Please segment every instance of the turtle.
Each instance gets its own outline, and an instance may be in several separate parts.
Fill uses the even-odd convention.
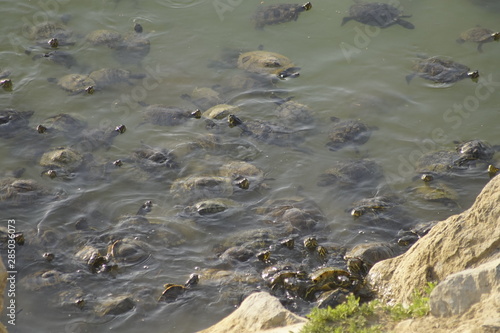
[[[426,58],[425,56],[419,56],[419,59],[414,62],[413,69],[415,72],[406,76],[406,80],[408,84],[417,75],[427,80],[437,83],[443,83],[450,84],[470,77],[474,82],[477,82],[479,77],[479,71],[475,70],[471,71],[468,66],[455,62],[450,57],[435,56]]]
[[[367,275],[369,271],[377,262],[394,257],[402,253],[402,249],[399,245],[385,242],[371,242],[369,243],[362,243],[355,246],[347,252],[344,258],[347,262],[348,269],[352,277],[363,278]]]
[[[445,205],[450,206],[459,206],[458,202],[459,198],[459,193],[453,188],[448,185],[442,181],[433,181],[431,182],[427,182],[421,183],[415,187],[411,187],[407,190],[417,197],[423,200],[433,202],[439,202]]]
[[[164,285],[165,290],[163,291],[161,296],[158,298],[158,302],[164,301],[168,302],[172,302],[176,300],[180,295],[189,289],[198,284],[200,278],[198,274],[192,273],[189,278],[183,285],[179,285],[168,283]]]
[[[126,127],[123,123],[114,127],[94,128],[87,128],[82,131],[79,136],[76,136],[75,139],[76,143],[74,143],[73,147],[78,150],[84,152],[91,152],[103,148],[108,149],[111,145],[116,136],[123,134],[126,130]]]
[[[203,111],[205,111],[217,105],[223,104],[223,99],[220,93],[212,88],[206,87],[194,88],[191,94],[184,94],[180,97],[190,102],[198,108]]]
[[[253,164],[249,162],[241,161],[233,161],[224,164],[220,167],[218,172],[220,176],[226,177],[230,177],[235,180],[248,179],[249,183],[252,188],[257,188],[263,185],[265,175],[263,170]]]
[[[150,40],[143,34],[143,30],[142,26],[138,22],[134,26],[134,32],[129,33],[124,36],[118,43],[112,45],[112,49],[114,50],[113,56],[121,63],[128,64],[133,64],[141,62],[144,57],[149,54],[150,50]]]
[[[74,283],[75,275],[71,273],[64,273],[57,270],[52,269],[50,270],[45,270],[39,271],[24,277],[20,281],[20,283],[25,290],[32,291],[37,291],[58,286],[59,288],[61,284],[70,284],[70,285]]]
[[[376,2],[362,3],[358,1],[358,3],[352,5],[349,9],[349,16],[343,18],[341,25],[342,26],[347,22],[351,20],[355,20],[361,23],[372,26],[383,28],[398,24],[407,29],[413,29],[415,28],[413,24],[403,19],[411,16],[407,15],[402,15],[402,11],[392,5],[385,3]]]
[[[82,119],[73,115],[66,113],[62,113],[55,115],[44,119],[39,126],[45,129],[41,133],[49,133],[57,134],[61,133],[68,137],[73,137],[73,138],[87,127],[87,123]],[[40,129],[38,129],[38,130],[40,134]]]
[[[69,29],[63,24],[55,22],[46,21],[46,22],[24,28],[28,35],[30,39],[34,40],[39,46],[52,47],[49,42],[53,39],[56,39],[59,46],[68,46],[76,44],[71,39],[73,35],[73,31]],[[52,40],[52,45],[54,42]]]
[[[449,177],[461,170],[466,169],[467,165],[462,165],[463,157],[458,151],[440,150],[439,151],[431,152],[424,154],[416,161],[416,171],[422,180],[427,181],[441,177]]]
[[[0,80],[0,88],[1,86],[3,90],[8,91],[12,91],[13,85],[12,80],[8,78],[5,78]]]
[[[80,287],[76,286],[66,290],[60,291],[57,295],[58,300],[57,302],[57,306],[62,307],[77,307],[78,309],[82,309],[86,306],[85,293]]]
[[[54,78],[48,78],[47,80],[48,82],[57,83],[58,86],[64,90],[69,92],[73,95],[83,93],[92,94],[94,91],[95,81],[91,79],[88,75],[82,74],[68,74],[58,79]]]
[[[332,167],[326,170],[321,174],[319,175],[317,185],[321,187],[335,185],[344,188],[350,188],[377,184],[380,179],[381,181],[383,174],[382,167],[374,160],[364,158],[362,159],[352,159],[335,161]]]
[[[56,64],[61,65],[67,68],[71,68],[71,67],[76,65],[77,61],[73,54],[69,52],[60,50],[56,50],[54,51],[48,52],[41,54],[34,55],[31,60],[44,59],[48,60]]]
[[[392,208],[397,206],[401,203],[400,200],[395,199],[388,196],[376,196],[374,197],[362,199],[354,203],[352,207],[348,210],[353,217],[359,217],[368,213],[376,214],[384,212]]]
[[[288,146],[294,146],[304,141],[304,134],[299,130],[295,130],[277,123],[269,122],[265,122],[260,120],[246,121],[244,122],[234,114],[230,114],[227,119],[230,127],[238,126],[242,131],[242,135],[247,135],[252,137],[259,141],[274,145],[287,147]]]
[[[300,126],[309,125],[314,122],[313,113],[310,107],[292,100],[288,100],[283,103],[279,103],[278,107],[276,109],[276,113],[278,118],[284,120],[285,124],[292,126]]]
[[[113,296],[108,294],[95,306],[94,311],[96,315],[101,317],[109,315],[115,316],[123,314],[128,312],[132,310],[136,305],[136,304],[131,295],[127,295]]]
[[[142,79],[146,76],[143,74],[133,74],[127,70],[116,68],[103,68],[98,70],[94,71],[89,74],[89,78],[94,81],[97,88],[103,88],[114,84],[121,83],[133,84],[131,79]]]
[[[310,2],[303,4],[280,4],[261,6],[257,9],[253,17],[256,29],[261,29],[267,25],[272,25],[292,21],[296,21],[300,13],[306,11],[310,10],[312,6]]]
[[[459,38],[456,41],[461,44],[467,41],[474,42],[478,44],[477,48],[478,52],[483,52],[482,46],[486,43],[500,40],[500,32],[495,32],[489,29],[480,27],[475,27],[465,31],[461,33]]]
[[[0,111],[0,138],[10,138],[14,136],[19,133],[29,129],[29,120],[33,115],[35,111],[19,111],[12,109],[4,109]]]
[[[232,195],[234,191],[233,181],[230,177],[210,176],[190,176],[185,178],[181,178],[174,181],[171,186],[170,191],[176,197],[196,199],[220,197],[228,197]]]
[[[226,119],[228,115],[240,112],[242,110],[237,106],[225,104],[219,104],[210,108],[201,114],[205,117],[211,119],[215,119],[219,120],[222,119]]]
[[[325,291],[318,296],[316,300],[315,307],[321,309],[334,308],[337,306],[346,302],[348,297],[354,294],[348,289],[340,287],[332,290]]]
[[[299,75],[298,72],[300,68],[294,66],[291,60],[285,56],[278,53],[260,50],[242,53],[238,56],[237,67],[251,73],[254,73],[262,75],[269,75],[276,76],[281,79],[289,77],[295,77]]]
[[[398,237],[397,241],[398,245],[402,246],[406,246],[411,245],[424,236],[440,221],[427,221],[418,223],[412,227],[408,230],[402,230],[398,231]]]
[[[164,170],[174,170],[179,168],[179,165],[176,161],[176,156],[171,152],[165,149],[159,149],[144,145],[141,148],[134,150],[132,154],[131,159],[139,165],[139,167],[148,172],[153,173]]]
[[[488,170],[487,168],[489,176],[491,178],[493,178],[500,170],[500,168],[498,168],[495,166],[490,164],[489,166],[488,164]]]
[[[120,239],[116,240],[108,247],[108,251],[107,256],[113,258],[117,262],[124,264],[131,265],[135,265],[145,261],[150,255],[151,251],[147,243],[141,240],[136,237],[127,237]]]
[[[48,201],[59,198],[61,194],[51,190],[41,185],[33,179],[20,179],[7,177],[0,179],[0,206],[6,205],[13,207],[20,207],[39,202]]]
[[[86,265],[90,272],[96,274],[100,273],[109,272],[113,269],[113,265],[110,261],[110,257],[102,255],[99,250],[95,247],[91,245],[86,245],[78,251],[75,255],[75,257]]]
[[[210,216],[227,211],[228,209],[240,207],[241,204],[233,200],[226,198],[209,198],[211,199],[206,199],[196,202],[194,205],[186,207],[185,210],[187,212],[194,212],[199,215],[204,216]]]
[[[99,29],[91,32],[86,35],[86,41],[91,45],[96,46],[105,45],[111,48],[116,48],[123,40],[122,34],[118,32],[112,30],[104,29]]]
[[[170,106],[159,104],[155,104],[151,105],[147,105],[143,113],[145,121],[156,125],[163,126],[175,126],[180,125],[193,118],[197,119],[201,118],[201,111],[197,109],[193,111],[183,109],[178,107]]]
[[[469,140],[469,141],[458,143],[456,149],[460,156],[458,163],[460,165],[467,165],[471,162],[479,160],[485,162],[490,162],[493,157],[495,153],[495,149],[487,142],[483,140]]]
[[[328,132],[328,138],[329,140],[326,145],[331,151],[336,151],[350,145],[358,146],[367,142],[371,135],[372,130],[359,120],[350,119],[346,120],[340,120],[336,117],[332,117],[333,124],[331,126]]]
[[[285,262],[269,266],[264,269],[261,274],[262,278],[273,292],[276,293],[280,291],[285,291],[291,294],[292,298],[295,295],[304,299],[309,283],[308,274],[303,270],[296,267],[292,264]]]
[[[309,274],[309,279],[311,282],[311,284],[308,288],[305,295],[305,299],[310,300],[315,299],[315,293],[319,291],[326,291],[333,290],[339,288],[349,288],[352,284],[351,280],[351,276],[350,272],[340,268],[336,267],[323,267],[316,270]]]
[[[39,163],[42,167],[47,168],[50,170],[55,170],[58,174],[60,170],[61,172],[66,175],[71,173],[79,169],[84,163],[84,159],[83,155],[74,149],[67,147],[56,147],[43,154],[40,159]]]

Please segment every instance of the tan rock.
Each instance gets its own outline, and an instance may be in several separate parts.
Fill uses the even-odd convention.
[[[425,287],[427,282],[444,280],[448,275],[467,269],[476,267],[483,263],[500,258],[500,177],[494,177],[484,188],[471,208],[460,214],[452,216],[433,227],[430,232],[416,243],[403,255],[377,263],[371,270],[368,277],[368,281],[376,290],[380,298],[389,302],[400,302],[404,304],[408,302],[413,291]]]
[[[250,295],[243,301],[238,309],[218,323],[198,333],[239,333],[243,332],[248,333],[288,333],[290,332],[297,333],[308,320],[296,315],[284,308],[278,299],[265,292],[258,292]]]

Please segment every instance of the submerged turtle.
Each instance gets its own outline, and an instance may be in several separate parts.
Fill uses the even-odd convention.
[[[98,70],[94,71],[89,74],[89,78],[95,82],[96,88],[101,88],[109,86],[115,84],[119,83],[123,83],[132,84],[131,79],[142,79],[146,76],[143,74],[132,74],[130,71],[116,68],[103,68]]]
[[[162,301],[171,302],[175,301],[179,296],[192,287],[198,284],[199,280],[199,274],[192,273],[189,278],[184,285],[179,285],[168,283],[164,285],[165,290],[163,291],[161,296],[158,298],[158,302]]]
[[[88,75],[82,74],[68,74],[59,79],[52,78],[46,79],[50,82],[58,83],[56,84],[64,90],[69,92],[73,95],[83,93],[92,94],[94,91],[95,81],[88,77]]]
[[[65,147],[58,147],[47,152],[42,155],[40,161],[40,165],[46,169],[46,170],[42,172],[42,175],[46,175],[52,178],[62,176],[67,179],[72,178],[72,173],[78,170],[84,163],[84,157],[77,151],[71,148]]]
[[[103,148],[108,149],[111,145],[115,137],[122,134],[126,131],[126,126],[122,124],[115,127],[111,127],[91,129],[87,129],[83,130],[81,134],[75,138],[76,143],[73,145],[78,148],[78,150],[86,152],[93,151]]]
[[[482,140],[472,140],[461,143],[459,143],[456,148],[457,151],[460,155],[460,159],[458,163],[461,165],[467,165],[470,161],[480,160],[484,162],[489,162],[492,158],[495,153],[495,149],[487,142]]]
[[[87,34],[86,38],[87,42],[94,46],[105,45],[111,48],[115,48],[124,40],[121,34],[115,31],[103,29],[98,29],[100,30],[95,30]]]
[[[305,298],[310,300],[314,298],[314,294],[319,291],[326,291],[333,290],[339,288],[347,288],[351,286],[351,274],[346,270],[334,267],[323,267],[312,272],[309,276],[309,278],[312,284],[308,289],[306,293]]]
[[[40,126],[42,126],[46,129],[41,133],[49,133],[53,132],[57,134],[58,133],[62,133],[68,136],[74,137],[75,133],[79,133],[87,127],[87,123],[84,121],[76,117],[66,113],[62,113],[50,117],[43,120]]]
[[[294,66],[294,65],[290,59],[280,54],[273,52],[260,50],[256,51],[253,51],[242,53],[238,58],[237,64],[238,68],[245,70],[249,72],[264,75],[275,75],[280,78],[293,77],[298,76],[298,71],[300,68]]]
[[[314,120],[313,115],[311,108],[305,105],[298,102],[292,100],[288,100],[278,106],[276,110],[278,118],[283,119],[288,125],[297,126],[312,124]]]
[[[31,179],[4,178],[0,180],[0,205],[6,204],[9,206],[21,206],[27,204],[32,204],[39,201],[46,200],[49,198],[57,198],[57,195],[53,192],[39,184],[35,181]]]
[[[459,38],[457,40],[458,43],[463,43],[467,41],[474,42],[478,44],[477,49],[479,52],[483,52],[482,48],[483,44],[490,42],[496,41],[500,41],[500,32],[495,32],[489,29],[480,27],[476,27],[467,30],[461,33]]]
[[[479,77],[479,73],[477,70],[471,71],[468,66],[455,62],[450,58],[437,56],[426,58],[423,56],[414,63],[413,68],[415,72],[406,76],[406,80],[408,84],[417,75],[425,79],[438,83],[453,83],[469,77],[476,83]]]
[[[229,177],[205,176],[193,176],[185,178],[177,179],[172,183],[170,192],[179,197],[195,199],[221,197],[228,197],[232,195],[234,191],[233,180]]]
[[[254,16],[255,24],[256,29],[262,29],[266,25],[270,25],[282,23],[292,21],[296,21],[298,17],[301,12],[310,10],[312,6],[310,2],[303,4],[279,4],[263,6],[260,6],[257,10]]]
[[[114,55],[117,60],[122,63],[129,64],[139,63],[145,56],[149,54],[150,50],[150,41],[143,33],[143,29],[140,24],[136,23],[134,27],[134,31],[126,35],[117,43],[112,45],[112,47],[115,51],[114,50]]]
[[[397,24],[398,24],[408,29],[414,29],[414,25],[407,21],[401,18],[411,17],[408,15],[402,15],[402,11],[392,5],[385,3],[374,2],[372,3],[357,3],[351,6],[349,10],[349,16],[343,18],[342,25],[351,20],[355,20],[361,23],[373,26],[384,28]]]
[[[20,132],[24,129],[29,130],[29,120],[33,115],[35,111],[17,111],[13,109],[4,109],[0,111],[0,138],[9,138],[14,136]]]
[[[197,119],[201,118],[201,112],[199,109],[192,111],[187,110],[176,107],[158,104],[148,105],[144,111],[144,115],[145,121],[156,125],[163,126],[174,126],[179,125],[184,123],[188,120],[193,118]]]
[[[341,187],[346,187],[348,188],[370,184],[376,184],[382,177],[382,167],[375,161],[368,159],[356,159],[354,160],[342,160],[334,162],[334,165],[319,176],[317,186],[324,186],[337,185]]]
[[[439,181],[429,182],[421,183],[415,187],[409,188],[408,191],[417,197],[423,200],[433,202],[438,202],[443,204],[447,206],[458,206],[459,195],[457,191],[443,182]]]
[[[38,45],[43,46],[52,47],[50,42],[52,39],[52,44],[54,43],[53,39],[57,40],[57,44],[61,46],[68,45],[73,45],[75,44],[71,39],[73,32],[64,25],[59,23],[51,22],[46,22],[29,27],[24,28],[30,38],[35,41]]]
[[[226,104],[219,104],[210,108],[202,114],[205,117],[211,119],[222,119],[226,118],[231,114],[238,113],[241,109],[237,106]]]
[[[215,106],[223,103],[223,100],[219,92],[211,88],[205,87],[195,88],[190,95],[188,94],[183,94],[181,97],[185,100],[189,101],[193,104],[200,109],[204,111],[209,109]]]
[[[299,131],[274,123],[257,120],[244,122],[233,114],[228,116],[228,122],[230,127],[238,126],[242,131],[242,135],[248,135],[260,141],[270,144],[280,146],[294,146],[304,141],[304,135]]]
[[[354,203],[352,208],[350,210],[350,214],[354,217],[359,217],[368,213],[372,213],[375,214],[383,212],[392,208],[400,204],[400,202],[394,199],[387,196],[375,196],[375,197],[363,199]]]
[[[329,140],[326,146],[332,151],[336,151],[346,146],[351,145],[361,145],[367,142],[371,135],[371,131],[366,125],[361,122],[357,120],[345,120],[341,121],[336,118],[332,118],[334,123],[329,130],[328,136]]]
[[[419,158],[416,163],[416,170],[423,181],[428,181],[438,177],[451,175],[456,172],[466,168],[466,166],[461,166],[459,162],[461,161],[461,153],[454,151],[441,150],[441,151],[426,153]]]
[[[146,146],[143,147],[134,151],[132,155],[132,159],[143,169],[149,172],[153,172],[158,171],[164,169],[177,169],[179,165],[175,160],[175,155],[165,149],[158,149]]]
[[[402,250],[399,245],[380,242],[376,242],[374,243],[363,243],[356,246],[346,253],[345,258],[347,261],[348,268],[353,277],[361,278],[366,276],[375,263],[387,259],[394,257],[400,254]]]
[[[39,54],[32,57],[32,60],[41,59],[45,59],[50,61],[56,64],[64,66],[67,68],[71,68],[73,66],[77,64],[77,62],[74,56],[69,52],[59,50],[55,50],[55,51],[48,52],[43,54]]]

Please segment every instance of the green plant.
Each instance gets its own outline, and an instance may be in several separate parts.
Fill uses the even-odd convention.
[[[392,306],[386,305],[381,305],[379,301],[375,300],[367,303],[359,304],[359,299],[352,295],[348,296],[346,302],[334,308],[329,307],[325,309],[314,308],[308,316],[310,320],[302,329],[300,333],[379,333],[384,331],[383,326],[378,324],[389,316],[394,321],[425,316],[429,313],[429,296],[436,284],[432,283],[428,283],[426,287],[421,291],[413,291],[411,302],[407,308],[401,304],[397,304]]]

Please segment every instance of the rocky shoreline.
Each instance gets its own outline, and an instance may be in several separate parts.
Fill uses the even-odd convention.
[[[369,271],[368,282],[377,293],[379,299],[388,303],[408,303],[413,291],[421,289],[429,282],[439,282],[430,295],[430,316],[402,321],[395,327],[387,327],[387,331],[402,332],[453,332],[482,333],[500,332],[500,177],[494,177],[484,188],[470,209],[436,224],[427,235],[418,240],[407,252],[397,257],[379,262]],[[234,312],[216,324],[198,333],[229,333],[244,332],[281,333],[298,333],[308,320],[285,309],[276,298],[265,292],[259,292],[248,296]],[[0,290],[5,291],[7,273],[5,267],[0,262]],[[6,332],[5,327],[0,324],[0,332]],[[0,299],[0,307],[4,301]]]
[[[371,269],[367,280],[377,293],[379,299],[387,303],[408,303],[413,291],[421,289],[429,282],[439,283],[430,295],[430,315],[421,318],[405,320],[392,327],[387,327],[387,331],[425,333],[457,332],[478,333],[500,332],[500,177],[494,177],[482,190],[472,207],[460,214],[452,216],[434,226],[430,232],[419,240],[405,253],[397,257],[379,262]],[[294,315],[283,307],[277,299],[265,292],[251,294],[245,299],[239,308],[218,323],[198,333],[230,333],[243,332],[280,333],[299,332],[308,319]]]

